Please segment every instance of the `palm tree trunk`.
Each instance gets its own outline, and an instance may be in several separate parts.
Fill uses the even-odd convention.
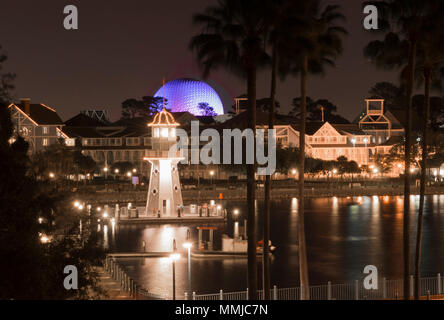
[[[262,279],[263,284],[264,300],[270,300],[270,271],[269,248],[268,244],[270,239],[270,208],[271,186],[271,175],[266,175],[265,186],[265,205],[263,227],[263,264]],[[268,130],[272,130],[274,127],[274,122],[275,102],[276,92],[277,72],[278,60],[277,51],[275,46],[273,46],[272,61],[272,68],[271,85],[269,117]],[[270,151],[268,149],[268,154]]]
[[[257,251],[256,234],[255,211],[255,194],[256,190],[255,175],[256,166],[255,145],[253,143],[253,154],[254,164],[247,164],[247,226],[248,248],[248,276],[249,300],[257,300]],[[255,133],[256,121],[256,66],[249,66],[247,70],[247,86],[249,121],[248,125]]]
[[[298,214],[299,218],[298,229],[299,255],[299,261],[300,283],[303,288],[303,294],[302,299],[306,300],[310,300],[309,291],[308,267],[307,262],[306,240],[305,233],[304,210],[304,182],[305,160],[305,141],[306,123],[305,125],[306,117],[306,98],[307,94],[306,90],[306,86],[308,70],[308,57],[304,55],[303,59],[301,75],[301,107],[300,130],[299,149],[300,147],[299,162],[299,199]]]
[[[412,100],[415,64],[416,56],[416,41],[410,41],[409,56],[407,88],[407,105],[406,116],[405,145],[404,193],[404,206],[403,229],[403,239],[404,273],[404,279],[403,283],[404,287],[404,299],[409,300],[409,296],[410,256],[410,179],[410,167],[411,163],[410,158],[411,145],[412,111]]]
[[[427,166],[428,147],[427,143],[428,137],[428,122],[430,115],[430,93],[431,75],[431,71],[428,67],[424,70],[425,84],[425,106],[424,115],[422,145],[421,177],[420,178],[420,202],[418,215],[417,230],[416,248],[415,261],[415,299],[419,301],[420,295],[420,271],[421,249],[422,238],[424,205],[425,195],[426,170]]]

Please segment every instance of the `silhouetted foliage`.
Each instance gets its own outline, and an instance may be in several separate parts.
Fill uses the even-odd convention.
[[[346,124],[350,121],[335,113],[337,112],[337,106],[328,100],[326,99],[322,99],[314,100],[307,96],[307,121],[322,121],[322,107],[324,110],[324,121],[327,121],[331,123],[342,124]],[[300,112],[300,108],[301,98],[297,97],[299,98],[294,98],[292,104],[293,108],[290,112],[290,115],[294,116],[298,116]]]
[[[79,239],[76,227],[82,214],[73,211],[72,205],[67,197],[57,192],[52,184],[47,181],[38,182],[30,172],[31,163],[27,155],[28,144],[21,136],[16,136],[13,144],[11,139],[13,131],[9,110],[3,105],[0,110],[0,166],[2,166],[0,184],[0,271],[2,275],[0,279],[0,299],[51,299],[88,298],[101,292],[97,285],[97,275],[93,270],[93,265],[98,264],[102,256],[101,251],[98,247],[94,232]],[[63,285],[64,274],[63,270],[66,265],[73,265],[77,267],[79,275],[79,290],[66,290]],[[40,240],[41,234],[47,234],[53,237],[52,242],[44,244]]]
[[[215,116],[217,115],[215,111],[214,112],[214,108],[209,105],[209,103],[205,102],[201,102],[198,104],[198,108],[201,112],[201,115],[204,116],[211,116],[209,117]]]
[[[0,104],[5,104],[9,103],[12,99],[11,95],[11,91],[14,89],[14,85],[12,83],[16,76],[15,74],[11,73],[4,73],[2,72],[3,66],[7,59],[6,55],[2,53],[2,48],[0,45]]]
[[[154,114],[162,110],[163,102],[163,97],[144,96],[141,100],[138,100],[133,98],[125,100],[122,104],[122,118],[127,119],[132,119],[130,118],[149,116]],[[165,108],[167,104],[167,99],[165,99]]]

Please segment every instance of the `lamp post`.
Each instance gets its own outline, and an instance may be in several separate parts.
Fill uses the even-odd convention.
[[[176,300],[176,296],[175,273],[175,263],[179,258],[180,260],[180,254],[176,253],[172,253],[170,256],[170,260],[172,261],[173,281],[173,300]],[[175,244],[175,239],[174,241],[174,246]]]
[[[190,231],[188,228],[187,233],[187,243],[186,241],[183,245],[183,247],[187,249],[188,267],[188,297],[190,297],[192,296],[191,285],[191,257],[190,253],[192,245],[190,237]]]
[[[109,171],[108,167],[105,166],[103,169],[105,173],[105,179],[107,179],[108,169]]]
[[[74,207],[78,209],[81,214],[84,208],[84,205],[78,201],[75,201],[74,203]],[[82,217],[80,214],[79,223],[79,237],[81,237],[82,233]]]
[[[357,141],[355,137],[354,136],[351,140],[351,141],[353,145],[353,151],[354,161],[358,162],[357,160],[356,153],[355,144],[356,146],[356,141]]]
[[[296,171],[296,169],[292,169],[291,172],[291,173],[293,176],[294,180],[296,180],[297,169]]]
[[[234,229],[233,236],[234,240],[238,239],[239,237],[239,224],[238,219],[239,211],[238,209],[234,209],[233,213],[234,217]]]
[[[213,177],[215,173],[214,170],[212,170],[208,173],[210,173],[211,179],[211,184],[213,187]]]

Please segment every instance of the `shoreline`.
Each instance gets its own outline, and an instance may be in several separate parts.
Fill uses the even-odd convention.
[[[378,196],[403,196],[404,191],[403,186],[390,187],[372,186],[367,187],[341,188],[306,188],[304,193],[306,198],[339,197]],[[123,203],[143,204],[146,203],[146,195],[147,191],[143,190],[139,191],[107,192],[103,189],[95,192],[73,192],[72,196],[89,203],[93,204],[106,203],[110,204]],[[182,196],[184,204],[208,202],[212,200],[218,201],[222,200],[241,201],[246,200],[246,188],[228,189],[216,189],[210,190],[182,190]],[[280,187],[271,189],[271,200],[281,200],[297,198],[298,194],[298,187],[284,188]],[[431,187],[426,187],[425,195],[444,195],[444,187],[436,186]],[[264,200],[264,188],[256,188],[256,199]],[[419,188],[412,186],[411,191],[411,195],[419,195]]]

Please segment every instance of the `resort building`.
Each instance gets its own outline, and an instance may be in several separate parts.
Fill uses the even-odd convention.
[[[319,159],[328,161],[335,160],[340,156],[344,156],[350,161],[354,161],[361,165],[365,165],[369,164],[371,155],[376,152],[376,145],[371,142],[371,134],[366,133],[356,124],[332,124],[328,122],[306,122],[306,151],[308,156]],[[277,146],[283,148],[299,148],[299,125],[298,120],[287,116],[276,115],[275,124]],[[226,128],[238,128],[242,130],[246,128],[248,113],[242,112],[226,122],[219,125],[219,130]],[[256,117],[257,129],[268,129],[268,114],[258,110]]]
[[[384,99],[366,99],[366,109],[355,122],[358,123],[360,129],[366,133],[371,135],[371,142],[378,145],[384,144],[393,137],[402,137],[404,134],[404,128],[399,119],[405,118],[400,112],[384,110]],[[396,116],[392,114],[396,112]]]
[[[11,113],[11,119],[14,126],[14,134],[22,136],[29,144],[29,151],[31,154],[41,151],[46,147],[57,142],[58,139],[63,138],[68,138],[62,131],[64,124],[57,113],[56,110],[42,103],[36,104],[31,104],[30,99],[21,99],[21,103],[17,104],[12,103],[8,107]],[[68,139],[66,142],[68,145],[73,143],[73,141]]]

